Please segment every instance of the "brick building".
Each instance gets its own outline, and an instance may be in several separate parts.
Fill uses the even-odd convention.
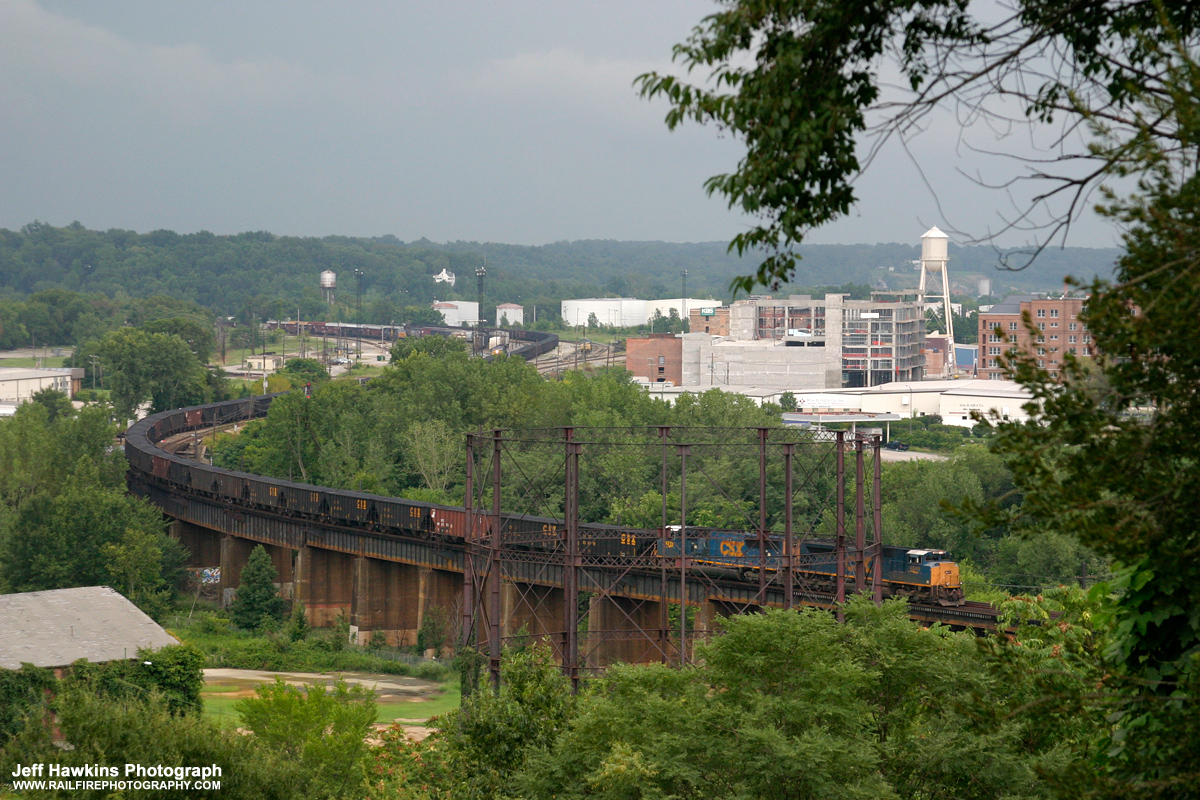
[[[664,383],[669,382],[676,386],[681,385],[683,380],[682,369],[682,341],[673,334],[662,333],[639,337],[630,337],[626,342],[626,367],[635,377],[643,378],[652,383]]]
[[[1065,353],[1071,353],[1079,357],[1092,357],[1094,347],[1091,335],[1079,317],[1087,298],[1066,296],[1055,298],[1046,298],[1033,295],[1011,295],[979,315],[979,378],[993,380],[1007,380],[998,358],[1006,351],[1019,348],[1036,358],[1038,365],[1052,372],[1059,370]],[[1026,329],[1022,319],[1026,313],[1035,327],[1034,334]]]
[[[704,333],[716,336],[728,336],[730,332],[730,306],[702,305],[689,310],[689,321],[690,331],[694,333]]]

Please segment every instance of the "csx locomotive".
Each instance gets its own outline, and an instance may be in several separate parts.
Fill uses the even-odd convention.
[[[164,412],[139,421],[127,431],[125,446],[131,470],[130,490],[145,496],[152,488],[213,499],[233,507],[249,507],[292,518],[440,542],[462,543],[468,535],[467,509],[347,490],[340,490],[223,469],[169,453],[157,446],[157,442],[181,433],[265,415],[274,394]],[[760,569],[775,573],[783,564],[783,542],[776,536],[767,536],[765,552],[760,553],[757,533],[688,527],[686,532],[674,525],[662,530],[631,530],[612,525],[581,524],[578,539],[579,555],[596,559],[634,559],[639,566],[650,567],[684,553],[691,567],[720,577],[754,581]],[[884,546],[881,580],[884,596],[898,596],[945,605],[962,605],[963,595],[958,566],[942,550],[922,550]],[[506,546],[536,550],[563,549],[562,520],[524,515],[501,515],[501,534]],[[793,556],[794,571],[812,591],[834,592],[837,557],[832,540],[804,539]],[[854,562],[853,547],[846,556],[848,566]]]
[[[756,581],[759,570],[775,573],[784,565],[784,544],[778,536],[767,536],[762,550],[756,532],[689,528],[684,537],[679,526],[669,526],[667,536],[654,545],[658,554],[672,559],[686,550],[690,563],[714,576],[733,577],[743,581]],[[948,606],[962,605],[965,601],[958,566],[945,551],[934,549],[912,549],[884,545],[881,559],[881,588],[884,597],[901,597]],[[793,560],[795,574],[813,591],[833,593],[836,589],[837,555],[834,541],[826,538],[806,539],[797,542]],[[845,558],[847,581],[853,582],[853,565],[856,552],[852,543],[847,549]],[[867,584],[872,582],[873,559],[866,558],[866,577]]]

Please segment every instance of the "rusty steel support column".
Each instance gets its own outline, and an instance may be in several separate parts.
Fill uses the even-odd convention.
[[[464,568],[463,575],[462,619],[459,646],[465,649],[470,646],[476,622],[476,602],[474,589],[475,573],[475,520],[473,490],[474,468],[474,435],[468,434],[466,438],[465,505],[465,547],[463,561]]]
[[[659,598],[660,602],[660,623],[659,640],[661,657],[664,664],[669,663],[669,641],[670,637],[669,606],[667,595],[668,576],[667,557],[667,531],[668,515],[667,502],[668,480],[668,450],[667,441],[670,431],[670,426],[660,426],[659,431],[660,435],[662,456],[661,487],[662,512],[659,542],[660,582]]]
[[[864,448],[862,438],[856,434],[855,443],[856,471],[855,482],[855,526],[855,591],[862,594],[866,589],[865,528],[865,489]]]
[[[563,613],[565,632],[563,659],[563,670],[571,682],[573,692],[578,692],[579,677],[578,673],[579,655],[579,603],[578,574],[581,564],[579,548],[579,509],[578,504],[579,482],[579,458],[581,446],[573,440],[573,428],[567,427],[564,431],[565,453],[566,459],[564,471],[565,486],[564,505],[566,546],[563,579]]]
[[[758,432],[759,479],[759,500],[760,504],[758,528],[757,532],[759,555],[757,605],[762,606],[766,604],[766,551],[767,547],[766,526],[766,507],[767,503],[766,494],[767,483],[766,476],[766,444],[770,429],[759,427]]]
[[[844,621],[844,615],[841,607],[845,601],[846,567],[845,528],[845,453],[844,430],[836,432],[836,478],[837,482],[836,497],[836,544],[835,548],[836,564],[836,588],[835,599],[838,606],[837,616],[839,621]]]
[[[501,496],[502,476],[501,471],[502,439],[500,430],[493,430],[493,458],[491,536],[491,544],[489,552],[489,577],[491,585],[489,652],[489,660],[494,691],[499,691],[501,663],[501,586],[502,572],[500,568],[501,530]]]
[[[876,435],[873,439],[873,498],[872,496],[874,553],[871,571],[872,577],[872,588],[875,603],[880,606],[882,602],[882,551],[881,472],[881,436]]]
[[[785,521],[783,562],[784,574],[784,610],[790,610],[793,606],[794,583],[793,504],[793,460],[795,444],[788,443],[784,445],[785,491]]]
[[[680,667],[686,666],[687,656],[686,637],[687,629],[687,587],[686,576],[688,563],[687,554],[687,495],[686,491],[687,457],[689,453],[688,445],[678,445],[678,451],[680,456],[681,472],[681,516],[679,566],[680,570],[679,586],[680,598]]]

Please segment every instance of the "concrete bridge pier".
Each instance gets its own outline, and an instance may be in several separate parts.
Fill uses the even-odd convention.
[[[419,627],[420,595],[420,567],[361,556],[354,558],[353,597],[350,617],[351,637],[360,645],[369,644],[374,636],[381,635],[389,646],[411,646],[415,644]]]
[[[351,617],[354,595],[355,556],[305,545],[297,551],[294,577],[296,601],[303,602],[309,624],[315,627],[332,627],[340,613]]]
[[[522,646],[537,643],[547,643],[552,647],[555,659],[562,660],[564,647],[563,624],[563,611],[564,593],[561,588],[505,581],[501,586],[501,619],[503,623],[502,635],[511,645]]]
[[[655,642],[661,629],[661,603],[656,601],[637,600],[618,596],[599,595],[591,598],[587,619],[587,634],[580,634],[580,658],[591,668],[602,668],[618,662],[635,664],[656,663],[662,661],[662,652]]]
[[[430,568],[421,568],[419,572],[419,588],[417,618],[418,630],[427,626],[428,650],[434,650],[433,655],[440,655],[442,651],[457,646],[462,619],[462,573]]]
[[[168,527],[168,534],[181,543],[188,555],[187,567],[194,568],[220,567],[223,533],[179,520],[173,520]]]
[[[294,569],[295,551],[290,548],[257,542],[239,537],[226,535],[221,538],[220,544],[221,590],[220,595],[222,607],[227,607],[232,603],[241,580],[241,575],[253,550],[261,544],[270,556],[277,575],[275,585],[280,595],[286,599],[291,599],[294,595]]]
[[[226,535],[221,538],[220,547],[220,603],[223,608],[228,608],[232,603],[240,583],[241,573],[247,562],[255,544],[253,541],[234,536]]]

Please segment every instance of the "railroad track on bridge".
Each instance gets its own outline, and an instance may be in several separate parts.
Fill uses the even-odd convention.
[[[648,558],[646,554],[586,554],[578,541],[609,542],[633,534],[615,526],[576,524],[574,550],[564,554],[558,545],[499,556],[506,543],[554,531],[554,542],[569,542],[568,523],[550,518],[495,514],[492,509],[450,507],[303,484],[219,468],[170,451],[198,441],[200,432],[230,427],[267,414],[271,395],[165,412],[135,423],[126,436],[130,488],[179,521],[193,551],[221,561],[223,598],[235,588],[238,563],[255,543],[270,547],[285,586],[307,605],[315,624],[331,624],[336,613],[350,613],[360,636],[379,631],[401,643],[413,639],[422,615],[439,606],[457,618],[456,641],[487,649],[497,670],[500,648],[525,636],[549,640],[574,676],[614,661],[685,660],[689,637],[706,635],[717,615],[765,607],[836,607],[837,594],[775,577],[746,581],[710,574],[694,559]],[[909,614],[917,621],[977,629],[995,628],[997,610],[980,603],[946,606],[913,602]],[[681,603],[691,611],[679,631],[666,630],[667,607]],[[580,633],[580,603],[565,602],[564,597],[589,598],[587,631]],[[412,614],[405,592],[418,598]],[[871,555],[868,545],[860,563]]]

